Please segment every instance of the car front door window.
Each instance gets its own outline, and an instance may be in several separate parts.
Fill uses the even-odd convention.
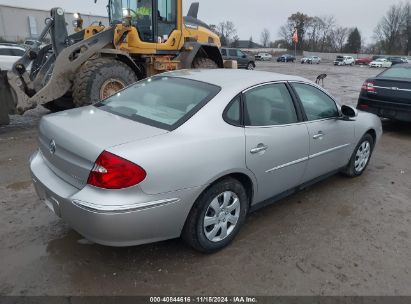
[[[339,112],[335,101],[326,94],[320,90],[311,85],[299,83],[295,83],[293,86],[298,95],[303,106],[306,114],[309,121],[317,120],[321,119],[334,118],[339,116]]]

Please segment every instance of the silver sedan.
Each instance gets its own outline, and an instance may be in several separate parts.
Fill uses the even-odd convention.
[[[224,247],[232,241],[243,224],[248,213],[290,194],[334,173],[341,172],[352,178],[361,175],[368,165],[374,148],[383,133],[379,117],[345,106],[341,106],[322,88],[303,78],[264,72],[225,70],[193,70],[167,73],[141,81],[98,104],[42,117],[39,127],[39,149],[30,160],[33,183],[39,196],[53,212],[86,238],[100,244],[112,246],[129,246],[181,237],[196,249],[205,252],[212,252]]]

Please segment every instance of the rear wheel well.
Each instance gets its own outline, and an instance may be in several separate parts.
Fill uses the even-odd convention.
[[[246,192],[249,202],[250,206],[254,195],[253,183],[249,176],[243,173],[232,173],[227,175],[221,177],[210,184],[208,188],[217,183],[227,178],[231,178],[235,179],[240,182],[243,186]]]

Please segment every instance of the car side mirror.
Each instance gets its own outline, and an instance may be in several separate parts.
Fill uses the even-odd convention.
[[[243,55],[242,58],[247,58],[247,55]]]
[[[351,106],[343,105],[341,108],[341,112],[345,118],[354,118],[358,116],[358,110]]]

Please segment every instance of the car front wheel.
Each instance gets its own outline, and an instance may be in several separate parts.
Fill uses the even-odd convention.
[[[343,172],[346,175],[350,177],[356,177],[362,175],[369,163],[373,150],[374,146],[374,142],[373,138],[370,134],[366,134],[360,141],[356,147],[352,155],[349,163]]]
[[[210,253],[217,251],[225,247],[234,239],[245,220],[248,210],[248,200],[246,192],[241,183],[235,179],[231,178],[227,178],[208,188],[198,199],[190,212],[183,230],[182,237],[187,243],[195,249],[201,252]]]
[[[251,62],[249,64],[248,62],[247,69],[248,70],[254,70],[255,69],[255,65]]]

